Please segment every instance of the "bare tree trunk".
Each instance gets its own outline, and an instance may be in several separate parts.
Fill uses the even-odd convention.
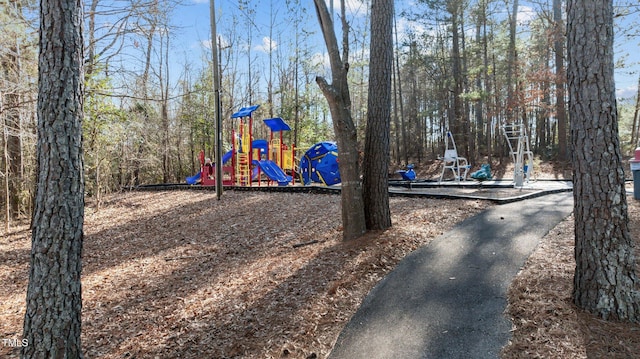
[[[400,74],[400,59],[398,47],[397,23],[394,15],[393,22],[394,20],[394,33],[395,37],[394,56],[393,66],[394,66],[392,78],[393,82],[393,106],[394,112],[395,142],[395,161],[399,164],[401,161],[401,150],[404,146],[401,146],[401,139],[400,135],[402,130],[400,119],[403,115],[402,112],[401,79]]]
[[[84,202],[84,191],[82,147],[83,89],[83,26],[82,0],[42,0],[40,10],[39,93],[38,98],[38,179],[32,227],[32,247],[23,336],[29,345],[22,347],[22,358],[82,358],[81,345],[81,260],[83,236]]]
[[[516,47],[516,31],[518,7],[518,0],[514,0],[509,21],[510,25],[507,71],[507,88],[508,92],[507,97],[507,117],[506,121],[510,123],[514,121],[518,118],[517,103],[516,98],[517,86],[513,83],[518,81],[514,79],[514,74],[516,67],[517,52]]]
[[[389,206],[388,173],[390,157],[391,80],[391,74],[393,70],[393,29],[394,7],[393,0],[373,0],[371,7],[371,36],[367,122],[363,168],[363,196],[367,229],[371,230],[388,228],[392,226]]]
[[[453,109],[453,122],[449,124],[454,135],[458,136],[456,141],[458,152],[469,158],[469,143],[467,135],[468,131],[468,123],[464,109],[464,105],[462,97],[463,91],[463,78],[460,47],[460,30],[461,6],[457,0],[448,5],[448,10],[451,15],[452,37],[452,73],[454,81],[454,86],[452,95]]]
[[[632,135],[631,142],[632,145],[636,145],[636,147],[640,147],[640,143],[638,143],[640,136],[638,136],[638,121],[640,120],[639,116],[640,112],[640,77],[639,75],[638,86],[638,90],[636,96],[636,101],[634,113],[633,118]]]
[[[638,291],[639,282],[635,270],[634,242],[629,232],[626,194],[618,130],[614,77],[613,52],[613,1],[591,0],[569,0],[567,4],[568,16],[567,36],[568,40],[568,57],[567,80],[569,92],[569,109],[571,120],[571,131],[574,186],[575,246],[576,268],[574,279],[574,300],[576,305],[605,319],[640,321],[640,297]]]
[[[161,55],[161,60],[159,74],[159,79],[161,90],[161,107],[162,145],[161,149],[162,153],[163,183],[169,183],[170,181],[171,166],[170,162],[171,158],[170,153],[170,124],[168,112],[169,83],[169,34],[163,34],[160,39],[161,47],[164,46],[164,54]],[[212,41],[212,46],[215,46],[215,42]]]
[[[563,32],[564,26],[562,18],[562,0],[553,0],[553,8],[555,28],[554,31],[554,46],[555,56],[556,78],[556,115],[558,127],[558,159],[565,162],[568,158],[567,145],[567,123],[565,103],[565,81],[566,77],[564,65],[564,42],[565,38]]]
[[[491,80],[492,76],[489,76],[489,63],[488,48],[487,25],[487,6],[486,1],[483,1],[483,22],[482,26],[483,30],[483,72],[484,84],[483,91],[488,93],[491,88]],[[495,111],[491,111],[492,117],[486,119],[486,130],[487,156],[487,162],[492,163],[493,150],[492,127],[493,119],[495,116]],[[491,104],[491,99],[488,98],[483,100],[484,105],[488,108]]]
[[[400,140],[400,130],[399,111],[398,90],[399,79],[397,78],[395,70],[398,65],[399,67],[397,55],[393,62],[394,67],[394,71],[392,75],[393,97],[393,106],[394,114],[393,112],[394,134],[394,154],[395,154],[394,158],[396,163],[399,164],[401,160],[401,156],[400,149],[401,151]]]
[[[88,38],[87,58],[88,62],[85,71],[87,77],[93,73],[96,50],[95,34],[96,18],[96,13],[99,2],[99,0],[91,0],[91,2],[88,19],[88,32],[89,40]]]
[[[483,113],[483,109],[484,103],[483,96],[480,96],[474,105],[475,123],[476,132],[473,140],[475,144],[474,152],[476,157],[478,159],[484,136]],[[477,44],[482,44],[482,39],[481,26],[483,21],[485,21],[483,15],[478,17],[475,28],[476,33],[475,38]],[[475,90],[481,93],[483,92],[482,85],[483,78],[480,72],[476,77],[475,86]],[[478,60],[482,59],[482,49],[479,45],[476,51],[476,59]],[[484,4],[481,4],[482,8],[479,10],[484,15]]]
[[[342,205],[343,239],[348,240],[357,238],[366,232],[362,187],[359,177],[359,155],[357,147],[357,132],[351,116],[351,104],[347,79],[348,63],[348,27],[344,13],[345,9],[344,0],[342,0],[343,50],[344,54],[341,58],[332,20],[324,0],[314,0],[316,11],[330,59],[332,75],[332,84],[328,83],[323,77],[316,77],[316,81],[328,102],[332,116],[334,131],[336,135],[339,154],[339,168],[342,180],[341,201]]]
[[[3,160],[4,164],[4,177],[3,175],[4,182],[5,204],[5,232],[8,233],[10,229],[11,219],[11,208],[9,200],[11,193],[10,194],[9,175],[9,163],[10,161],[8,147],[8,129],[6,125],[3,120],[3,142],[4,156]],[[0,115],[3,111],[2,100],[2,94],[0,94]]]
[[[20,212],[20,194],[22,190],[21,184],[22,180],[20,176],[22,165],[22,144],[20,132],[22,131],[21,127],[20,110],[20,98],[17,93],[5,94],[7,101],[7,109],[5,110],[6,126],[8,131],[7,136],[7,155],[9,163],[9,170],[7,174],[7,178],[9,182],[9,193],[10,197],[6,199],[10,205],[10,213],[12,218],[17,218]]]
[[[3,113],[6,148],[6,156],[8,171],[5,173],[8,186],[8,195],[7,199],[10,218],[14,219],[18,217],[20,212],[20,197],[22,190],[22,169],[23,165],[22,152],[22,141],[21,134],[22,130],[21,107],[21,97],[18,89],[20,81],[22,75],[20,53],[20,44],[17,38],[9,47],[5,54],[0,60],[0,79],[4,88],[9,89],[2,94],[4,105]],[[16,17],[18,13],[17,4],[14,4]]]

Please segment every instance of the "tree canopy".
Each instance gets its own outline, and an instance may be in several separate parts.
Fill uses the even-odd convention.
[[[473,164],[499,159],[508,153],[499,126],[511,122],[524,123],[529,129],[533,150],[540,159],[564,159],[570,119],[563,115],[566,103],[564,13],[558,2],[503,1],[489,0],[424,0],[409,8],[398,3],[394,18],[390,137],[390,163],[392,167],[433,160],[442,154],[444,134],[450,129],[459,148]],[[177,0],[139,1],[93,0],[85,4],[85,99],[87,116],[82,129],[86,141],[85,170],[87,194],[99,199],[101,194],[141,183],[178,182],[198,171],[197,153],[202,149],[211,155],[214,142],[214,114],[210,40],[191,39],[200,48],[185,55],[184,23],[179,22],[181,11],[191,6]],[[315,12],[310,2],[291,0],[284,2],[236,2],[217,18],[224,148],[231,148],[231,114],[245,106],[260,104],[257,119],[280,116],[293,126],[285,140],[303,152],[316,142],[336,139],[331,111],[315,79],[319,76],[333,81],[319,27],[315,26]],[[2,190],[3,213],[8,220],[30,214],[35,186],[35,124],[37,23],[35,1],[20,1],[0,9],[5,31],[0,36],[0,116],[3,125]],[[357,135],[359,152],[365,148],[370,78],[371,1],[349,3],[342,17],[337,3],[333,18],[350,26],[350,35],[340,46],[349,48],[347,80],[349,85],[350,109]],[[637,42],[639,26],[635,26],[639,4],[623,0],[614,3],[616,66],[621,79],[632,77],[629,91],[619,87],[620,131],[624,153],[634,146],[638,132],[636,107],[637,75],[633,67],[638,61],[625,45]],[[256,125],[255,138],[267,136],[267,130]]]

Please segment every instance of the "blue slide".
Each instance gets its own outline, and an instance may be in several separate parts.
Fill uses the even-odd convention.
[[[200,180],[201,176],[201,172],[198,172],[198,173],[192,176],[186,178],[186,182],[191,185],[195,184]]]
[[[277,181],[280,186],[286,186],[292,179],[292,177],[287,175],[276,163],[270,160],[262,160],[260,161],[254,160],[253,163],[258,166],[259,166],[263,173],[272,180]]]
[[[232,156],[232,150],[231,150],[229,151],[223,155],[222,159],[222,163],[224,164],[230,160]]]

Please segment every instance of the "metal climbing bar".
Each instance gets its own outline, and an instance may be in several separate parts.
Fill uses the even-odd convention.
[[[533,153],[530,149],[529,140],[525,126],[522,124],[506,124],[502,126],[502,130],[509,146],[509,151],[514,163],[514,187],[522,187],[526,183],[530,182],[533,171]]]

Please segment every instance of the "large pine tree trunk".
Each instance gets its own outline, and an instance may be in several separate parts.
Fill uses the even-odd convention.
[[[638,280],[636,275],[633,242],[629,232],[626,195],[618,131],[613,64],[613,10],[611,1],[597,0],[569,0],[567,4],[568,14],[568,61],[567,74],[569,94],[569,111],[571,118],[571,137],[573,146],[575,238],[576,269],[574,279],[574,300],[577,305],[605,319],[616,319],[636,321],[640,320],[640,302],[637,290]]]
[[[388,173],[390,158],[391,77],[393,56],[392,26],[394,11],[394,5],[393,0],[372,0],[370,62],[367,122],[363,168],[363,196],[367,229],[384,229],[391,226],[391,218],[389,206]]]
[[[38,180],[33,217],[31,261],[24,326],[24,338],[29,342],[22,350],[22,358],[81,358],[81,257],[83,233],[84,197],[83,165],[82,160],[83,70],[82,2],[78,0],[41,0],[39,72],[38,121]]]

